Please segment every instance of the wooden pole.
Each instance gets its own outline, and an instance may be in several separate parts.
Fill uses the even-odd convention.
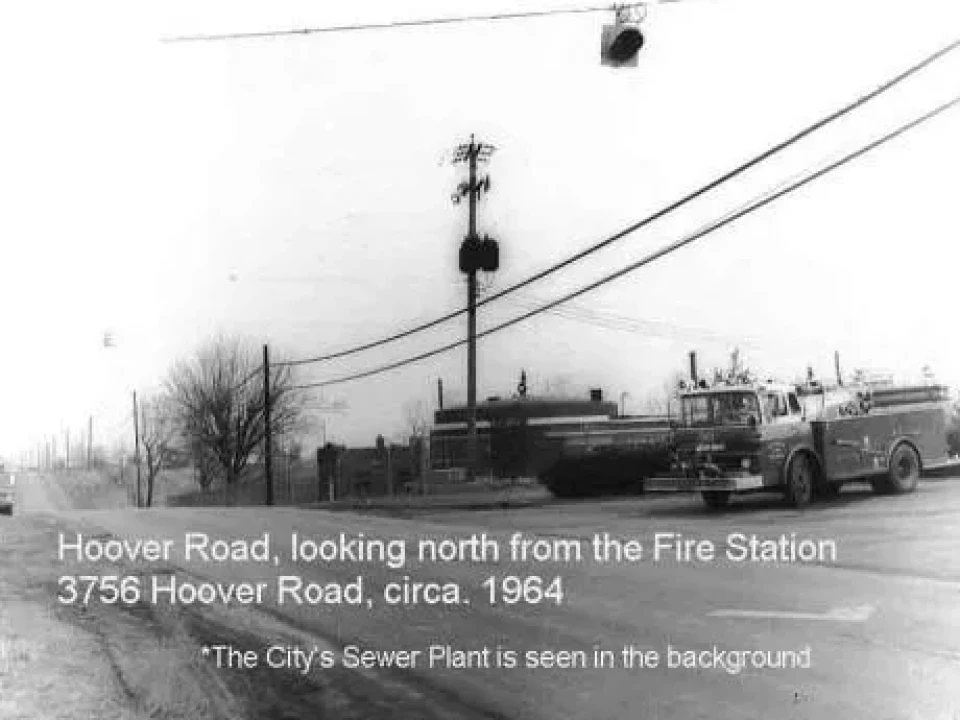
[[[270,374],[268,345],[264,344],[263,349],[264,391],[265,449],[264,447],[266,495],[266,505],[270,506],[274,505],[274,499],[272,469],[272,442],[271,413]]]
[[[140,445],[139,423],[137,399],[135,390],[133,393],[133,410],[135,437],[135,453],[136,477],[136,504],[139,509],[142,505],[141,494],[142,493],[141,484],[141,476],[140,453],[139,445]]]

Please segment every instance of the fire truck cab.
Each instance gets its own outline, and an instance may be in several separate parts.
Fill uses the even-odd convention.
[[[869,481],[877,493],[902,493],[916,490],[921,470],[950,463],[947,439],[948,399],[940,388],[910,389],[884,397],[897,399],[875,408],[870,389],[806,387],[770,382],[741,381],[687,389],[680,393],[681,414],[673,438],[670,473],[646,480],[645,488],[653,492],[698,492],[710,508],[724,507],[734,494],[779,491],[795,508],[809,504],[816,495],[836,495],[845,482]]]

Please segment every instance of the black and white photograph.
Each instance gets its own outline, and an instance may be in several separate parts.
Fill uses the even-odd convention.
[[[655,0],[604,5],[574,0],[187,1],[39,0],[0,7],[0,58],[5,101],[0,112],[0,318],[0,720],[960,720],[960,4],[947,0]]]

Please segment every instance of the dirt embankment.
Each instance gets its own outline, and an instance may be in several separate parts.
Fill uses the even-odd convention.
[[[69,596],[59,579],[65,576],[122,576],[139,574],[144,570],[130,563],[60,561],[58,557],[58,537],[74,538],[76,533],[107,539],[76,510],[125,507],[127,500],[124,488],[99,473],[66,474],[22,477],[24,502],[13,517],[0,519],[0,717],[8,720],[238,720],[268,717],[326,717],[317,702],[316,689],[276,671],[254,677],[239,671],[218,669],[200,650],[207,643],[230,643],[249,648],[257,647],[254,634],[237,632],[227,623],[213,623],[200,613],[188,613],[143,602],[110,605],[98,602],[65,604],[59,600]]]
[[[449,698],[429,699],[401,678],[387,678],[340,668],[305,676],[295,669],[249,668],[217,668],[212,658],[202,652],[205,645],[228,645],[262,653],[270,645],[326,644],[324,639],[311,636],[266,611],[218,606],[192,608],[136,602],[128,605],[97,602],[65,604],[58,599],[69,595],[59,581],[62,576],[122,576],[171,573],[183,577],[181,569],[140,566],[134,563],[60,561],[58,554],[60,532],[70,541],[78,534],[110,540],[96,525],[98,514],[78,512],[72,501],[103,508],[97,501],[116,492],[98,485],[93,477],[77,481],[64,477],[29,478],[28,509],[12,518],[0,518],[0,717],[11,720],[228,720],[296,719],[419,720],[473,716]]]
[[[118,508],[124,500],[97,475],[68,477],[23,476],[21,492],[24,502],[13,517],[0,518],[0,717],[14,720],[135,720],[159,718],[208,720],[243,717],[242,707],[227,693],[217,693],[220,682],[173,619],[157,617],[150,608],[126,608],[95,603],[87,606],[58,603],[61,576],[74,574],[117,575],[129,569],[107,564],[82,566],[61,562],[57,556],[58,534],[84,530],[78,519],[67,520],[52,513],[84,507],[110,507],[104,500],[113,497]]]

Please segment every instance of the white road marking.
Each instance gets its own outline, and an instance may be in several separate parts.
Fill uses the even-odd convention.
[[[784,611],[766,610],[724,609],[709,612],[708,617],[720,617],[754,619],[824,620],[829,621],[862,623],[867,621],[874,612],[873,606],[866,605],[862,606],[834,608],[825,613],[811,613]]]

